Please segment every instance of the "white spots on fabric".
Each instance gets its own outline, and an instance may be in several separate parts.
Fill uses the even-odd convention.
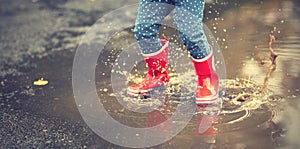
[[[160,22],[175,8],[176,12],[175,11],[174,19],[178,27],[180,37],[183,41],[190,53],[193,58],[198,59],[202,58],[208,55],[210,50],[206,37],[203,30],[202,24],[204,4],[204,0],[140,0],[140,6],[138,15],[134,31],[135,32],[135,36],[143,53],[148,54],[156,52],[161,48],[161,45],[157,34],[161,25],[160,26]]]

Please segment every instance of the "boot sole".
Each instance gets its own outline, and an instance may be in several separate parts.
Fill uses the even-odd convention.
[[[138,97],[140,95],[146,94],[150,92],[152,90],[145,91],[147,90],[143,90],[143,92],[132,92],[128,90],[127,91],[128,96],[133,97]]]
[[[143,90],[135,90],[128,88],[127,89],[127,93],[130,92],[128,93],[137,94],[144,94],[149,92],[153,89]]]
[[[154,87],[155,88],[151,88],[147,90],[133,90],[129,88],[127,88],[127,94],[132,97],[136,97],[140,95],[146,94],[150,92],[155,89],[159,88],[163,86],[167,86],[166,87],[168,86],[168,82],[163,83],[162,85]]]
[[[203,104],[206,105],[214,103],[219,97],[217,93],[215,96],[203,98],[197,98],[196,96],[196,104],[201,105]]]

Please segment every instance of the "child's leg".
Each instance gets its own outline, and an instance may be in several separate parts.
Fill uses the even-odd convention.
[[[177,23],[179,29],[179,33],[187,48],[189,50],[192,57],[196,73],[198,77],[198,82],[196,94],[196,103],[200,105],[213,103],[218,97],[219,80],[218,75],[214,70],[213,57],[213,51],[210,47],[204,32],[202,24],[203,16],[204,4],[204,0],[177,0],[175,6],[176,4],[176,13],[174,18]]]
[[[148,92],[154,88],[161,86],[168,82],[169,82],[168,69],[168,42],[165,40],[160,41],[158,37],[158,33],[161,21],[174,9],[174,5],[170,5],[172,0],[141,0],[140,5],[139,11],[136,23],[135,30],[135,36],[138,42],[140,48],[143,54],[145,62],[148,67],[148,71],[147,75],[144,80],[136,84],[134,84],[128,87],[127,90],[128,95],[137,97],[140,94],[144,94]]]
[[[148,54],[153,53],[159,51],[162,47],[158,37],[158,33],[161,21],[175,8],[172,4],[172,0],[140,0],[140,3],[139,10],[134,31],[135,35],[135,37],[137,40],[140,48],[143,54]]]
[[[174,17],[178,27],[180,36],[187,48],[190,52],[191,56],[196,59],[200,59],[205,57],[209,55],[210,51],[208,42],[206,36],[205,36],[202,24],[203,16],[204,4],[204,0],[177,0],[175,6],[176,4],[176,13]]]

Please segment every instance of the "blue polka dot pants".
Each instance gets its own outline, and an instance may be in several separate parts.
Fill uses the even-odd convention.
[[[204,0],[140,0],[139,10],[135,26],[134,32],[140,48],[143,54],[148,54],[156,52],[160,50],[162,46],[159,41],[158,34],[159,29],[161,25],[161,21],[174,9],[175,9],[174,19],[178,27],[179,34],[185,45],[190,52],[191,56],[196,59],[200,59],[206,57],[210,51],[206,36],[205,36],[202,23],[203,17],[204,4]]]

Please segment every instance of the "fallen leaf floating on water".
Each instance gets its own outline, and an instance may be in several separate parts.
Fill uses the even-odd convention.
[[[39,79],[38,81],[34,81],[34,83],[33,84],[37,86],[43,86],[48,84],[48,81],[43,79],[44,78]]]

